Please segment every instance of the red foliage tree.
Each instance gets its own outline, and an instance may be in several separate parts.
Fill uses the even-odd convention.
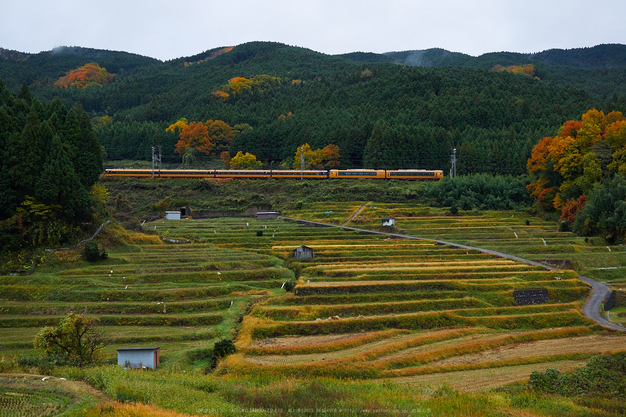
[[[207,155],[210,153],[214,146],[210,139],[207,126],[206,126],[201,122],[192,122],[183,127],[179,135],[179,140],[175,147],[175,152],[184,155],[188,148],[193,148]]]
[[[109,84],[113,80],[114,75],[107,72],[105,68],[101,68],[97,63],[89,63],[75,70],[70,71],[64,76],[59,78],[59,80],[55,82],[54,86],[57,87],[67,88],[71,87],[80,88],[85,88],[93,86],[101,86]]]
[[[612,112],[606,115],[601,111],[591,109],[582,115],[581,120],[571,120],[564,123],[555,137],[545,137],[533,149],[527,164],[528,171],[531,176],[531,182],[527,187],[545,210],[559,209],[564,220],[573,221],[577,213],[584,208],[587,193],[604,178],[616,172],[626,172],[626,166],[622,170],[622,156],[626,156],[626,120],[620,112]]]

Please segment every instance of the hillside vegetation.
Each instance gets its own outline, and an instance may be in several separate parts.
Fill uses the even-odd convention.
[[[190,122],[223,121],[237,131],[230,150],[231,158],[239,151],[251,153],[266,164],[284,162],[290,166],[296,149],[307,142],[315,150],[331,144],[338,145],[343,168],[371,165],[372,155],[386,155],[390,167],[446,169],[452,147],[458,149],[460,173],[484,172],[522,174],[532,148],[542,137],[553,135],[561,124],[594,107],[607,112],[624,110],[624,101],[610,93],[608,101],[572,87],[570,82],[555,83],[541,71],[550,72],[553,67],[543,68],[536,64],[541,80],[508,72],[493,72],[490,67],[528,64],[523,58],[512,59],[503,53],[491,66],[450,66],[434,68],[401,66],[389,63],[365,63],[275,43],[253,42],[230,48],[218,48],[190,57],[164,62],[122,53],[75,49],[39,54],[20,60],[0,59],[0,75],[14,92],[21,81],[27,81],[34,95],[50,100],[58,95],[67,106],[77,101],[92,115],[96,132],[110,159],[147,159],[152,146],[162,145],[164,161],[182,161],[174,151],[178,136],[165,129],[183,117]],[[55,88],[53,84],[70,71],[92,62],[115,76],[110,85],[88,88]],[[619,60],[596,59],[594,67],[619,65]],[[616,76],[613,91],[619,93],[623,78]],[[37,71],[41,73],[35,81],[27,75]],[[254,80],[274,80],[261,86]],[[614,53],[600,50],[599,56]],[[250,80],[243,84],[234,80]]]
[[[0,255],[26,248],[67,244],[90,229],[103,213],[106,195],[106,190],[96,185],[103,170],[103,159],[101,146],[93,131],[89,116],[78,103],[68,110],[59,99],[43,103],[31,95],[26,85],[17,97],[11,95],[0,79],[0,202]]]

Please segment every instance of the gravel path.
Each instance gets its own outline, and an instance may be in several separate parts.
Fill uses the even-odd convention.
[[[346,226],[349,222],[356,219],[358,215],[362,212],[368,203],[366,203],[359,208],[354,215],[349,218],[346,222],[342,224],[342,226]]]
[[[365,233],[388,236],[413,240],[433,241],[456,248],[478,250],[482,252],[517,261],[532,265],[544,267],[549,270],[557,271],[557,268],[515,256],[491,250],[428,238],[382,232],[351,227],[341,226],[319,222],[292,218],[288,217],[279,217],[284,220],[316,225],[323,227],[341,227],[345,230],[350,230]],[[608,286],[604,283],[579,275],[578,278],[592,286],[592,294],[588,299],[583,308],[583,312],[585,316],[597,322],[599,325],[620,331],[626,331],[626,328],[610,322],[598,311],[601,305],[602,301],[608,297],[610,293]]]

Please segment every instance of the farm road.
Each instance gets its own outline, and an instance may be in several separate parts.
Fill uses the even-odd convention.
[[[346,230],[350,230],[362,233],[375,234],[407,239],[412,240],[434,241],[443,245],[447,245],[458,248],[477,250],[486,253],[536,266],[540,266],[553,271],[559,271],[557,268],[508,254],[482,248],[469,246],[456,243],[421,237],[390,233],[376,231],[336,225],[313,221],[299,219],[281,216],[280,219],[301,223],[305,223],[320,227],[341,227]],[[609,296],[610,292],[607,284],[579,275],[578,278],[592,286],[592,294],[587,301],[583,308],[583,312],[585,316],[597,322],[599,325],[620,331],[626,331],[626,328],[610,322],[598,311],[603,300]]]
[[[357,217],[364,209],[369,203],[367,203],[363,205],[356,211],[356,213],[349,218],[348,219],[345,223],[342,224],[342,226],[346,226],[349,222],[356,219]]]

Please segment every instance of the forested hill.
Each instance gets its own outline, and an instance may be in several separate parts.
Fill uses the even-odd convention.
[[[413,50],[397,52],[389,52],[381,54],[367,53],[354,53],[339,55],[349,59],[362,62],[388,62],[405,65],[432,67],[451,66],[461,66],[483,68],[489,69],[498,64],[506,66],[511,65],[521,65],[534,62],[555,66],[568,66],[580,68],[609,68],[626,67],[626,45],[618,44],[604,44],[589,48],[580,48],[567,50],[559,49],[552,49],[536,53],[497,52],[484,54],[477,57],[457,52],[453,52],[438,48],[434,48],[423,50]]]
[[[412,67],[386,63],[361,62],[276,43],[252,42],[234,47],[216,48],[191,57],[162,62],[130,54],[82,50],[90,53],[43,54],[27,57],[0,58],[0,75],[16,94],[23,81],[27,81],[31,93],[47,101],[58,95],[67,107],[78,101],[91,116],[95,130],[110,159],[148,159],[152,145],[163,145],[164,160],[180,161],[181,157],[173,151],[179,136],[165,129],[183,117],[190,122],[223,121],[232,127],[235,135],[230,150],[231,157],[238,151],[251,152],[265,162],[290,164],[298,146],[308,142],[314,150],[330,144],[338,145],[343,167],[414,168],[448,169],[451,149],[457,147],[459,157],[459,172],[523,173],[531,149],[542,137],[554,135],[564,121],[576,119],[589,108],[626,111],[626,97],[607,96],[606,100],[569,85],[504,70],[447,66],[439,68]],[[92,81],[85,80],[88,74],[96,76]]]
[[[0,76],[3,80],[6,87],[11,91],[18,91],[23,82],[30,84],[52,84],[67,72],[90,62],[97,62],[101,67],[105,67],[109,72],[117,74],[127,72],[141,66],[146,66],[160,62],[159,60],[130,53],[77,47],[60,47],[50,51],[46,51],[35,54],[26,54],[0,48]]]
[[[437,48],[392,52],[382,54],[366,53],[350,53],[339,56],[362,63],[382,62],[413,66],[432,67],[442,67],[449,66],[491,69],[498,65],[506,67],[532,64],[535,68],[535,75],[545,81],[563,85],[570,85],[580,88],[597,97],[610,97],[615,93],[619,95],[626,95],[626,85],[623,81],[626,77],[626,44],[604,44],[588,48],[579,48],[567,50],[559,49],[552,49],[536,53],[497,52],[484,54],[476,57],[469,55]]]

